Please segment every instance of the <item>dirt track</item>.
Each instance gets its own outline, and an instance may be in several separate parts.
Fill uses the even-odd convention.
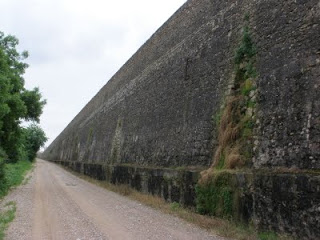
[[[148,207],[119,195],[96,186],[76,177],[58,166],[42,160],[38,160],[34,171],[29,182],[12,192],[5,201],[17,201],[17,211],[16,218],[7,231],[6,239],[10,240],[27,239],[43,240],[48,239],[70,240],[99,239],[190,239],[223,239],[211,235],[207,232],[183,221],[173,216],[167,215]]]

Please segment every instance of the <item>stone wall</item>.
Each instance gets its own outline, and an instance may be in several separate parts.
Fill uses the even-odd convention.
[[[253,40],[257,48],[257,128],[255,129],[254,154],[252,169],[246,169],[249,175],[259,171],[265,173],[256,176],[253,181],[249,198],[243,203],[249,219],[253,219],[260,228],[288,232],[298,236],[314,239],[320,236],[315,224],[319,225],[320,217],[319,208],[320,132],[320,2],[316,0],[305,1],[301,0],[278,1],[272,0],[228,0],[224,1],[210,0],[189,0],[138,50],[83,109],[46,150],[43,156],[48,160],[60,162],[88,175],[118,183],[128,183],[135,188],[163,196],[165,187],[163,177],[167,172],[163,168],[203,169],[210,166],[217,143],[217,129],[212,118],[218,114],[232,85],[234,64],[233,59],[242,35],[243,19],[246,14],[250,16],[249,22]],[[178,187],[180,196],[189,191],[184,186],[174,183],[172,187]],[[150,176],[152,184],[147,185],[148,180],[141,180],[144,175]],[[186,201],[194,203],[194,194],[190,194],[193,199]],[[184,203],[186,198],[179,198],[180,202]],[[167,200],[178,199],[167,196]],[[305,173],[301,178],[299,172]]]
[[[257,170],[253,171],[234,171],[226,170],[215,173],[214,180],[205,185],[198,185],[197,194],[197,208],[200,213],[208,214],[233,219],[245,223],[252,223],[258,229],[266,231],[286,232],[298,239],[319,239],[320,233],[319,225],[320,223],[320,180],[319,173],[293,172],[284,172]]]
[[[46,156],[51,159],[111,163],[128,163],[157,166],[207,166],[211,163],[212,151],[215,144],[214,128],[211,119],[219,110],[232,76],[234,52],[240,37],[243,17],[247,12],[251,17],[251,23],[258,51],[259,94],[260,125],[258,157],[255,162],[255,167],[272,166],[280,166],[319,169],[319,133],[319,62],[319,1],[287,1],[279,3],[275,1],[201,1],[189,1],[161,28],[146,43],[115,75],[84,108],[46,151]]]
[[[208,166],[211,162],[213,138],[212,133],[212,117],[219,109],[232,72],[232,62],[234,46],[238,39],[241,26],[239,25],[232,36],[228,35],[231,23],[223,23],[224,19],[233,16],[237,22],[242,20],[242,14],[234,15],[238,7],[234,3],[228,6],[226,2],[215,8],[209,1],[190,1],[160,29],[153,36],[119,71],[79,114],[47,150],[46,154],[48,158],[53,159],[110,163],[129,163],[147,166]],[[209,3],[211,8],[203,7]],[[233,37],[233,41],[227,40]]]
[[[126,166],[117,166],[96,164],[65,161],[54,161],[55,163],[60,164],[73,170],[101,181],[107,181],[116,184],[124,184],[144,193],[160,196],[167,201],[180,203],[184,206],[195,207],[195,186],[199,178],[199,171],[191,170],[183,170],[159,168],[146,168]]]
[[[256,5],[255,31],[259,57],[258,66],[260,76],[258,80],[259,95],[259,118],[260,124],[258,157],[255,162],[255,167],[294,167],[304,169],[320,169],[319,155],[320,151],[320,96],[319,92],[320,82],[320,44],[318,40],[320,36],[320,1],[283,1],[279,3],[275,1],[262,1]]]
[[[257,173],[254,178],[253,191],[253,214],[252,218],[255,222],[255,225],[260,229],[275,231],[286,232],[292,235],[297,239],[319,239],[320,233],[320,207],[320,179],[319,174],[314,174],[299,172],[296,173]]]

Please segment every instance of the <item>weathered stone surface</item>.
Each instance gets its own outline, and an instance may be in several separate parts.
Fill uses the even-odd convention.
[[[227,190],[229,199],[215,199],[209,194],[206,196],[202,195],[202,203],[198,203],[197,207],[201,210],[207,204],[218,205],[223,209],[227,207],[223,204],[223,200],[230,204],[228,214],[221,213],[221,209],[213,209],[213,212],[209,213],[218,216],[231,217],[239,221],[247,223],[251,221],[258,229],[266,231],[276,231],[285,232],[299,239],[319,239],[320,233],[319,229],[320,221],[320,178],[318,174],[302,173],[288,173],[266,172],[261,170],[253,172],[249,171],[245,172],[229,171],[223,172],[217,172],[217,178],[221,182],[213,182],[206,185],[201,185],[202,191],[207,189],[207,193],[214,188],[219,190]]]
[[[232,75],[234,51],[241,35],[244,14],[248,13],[251,17],[251,26],[257,47],[259,102],[260,127],[258,155],[254,164],[256,168],[278,166],[319,169],[320,135],[319,113],[320,97],[318,93],[320,84],[320,68],[319,39],[320,35],[319,16],[320,6],[317,0],[303,2],[289,1],[276,2],[272,1],[189,1],[161,28],[152,37],[113,77],[75,118],[47,150],[45,154],[48,159],[54,159],[93,162],[126,163],[155,166],[209,165],[216,140],[214,134],[211,117],[218,112]]]
[[[185,206],[195,206],[195,186],[199,178],[199,171],[194,171],[167,169],[158,169],[138,167],[128,166],[114,166],[97,164],[87,163],[54,161],[57,163],[70,168],[75,171],[99,180],[106,180],[114,184],[126,184],[139,191],[150,194],[159,196],[168,201],[180,203]]]
[[[242,34],[243,18],[247,13],[250,17],[250,28],[257,50],[257,90],[253,96],[257,102],[255,112],[257,117],[254,141],[253,171],[264,171],[265,175],[255,175],[252,187],[252,195],[247,195],[240,203],[243,219],[253,218],[258,227],[289,232],[301,237],[305,235],[311,239],[319,238],[319,214],[320,126],[320,2],[316,0],[303,1],[247,0],[234,1],[200,0],[190,0],[159,29],[112,78],[83,109],[48,148],[43,155],[46,160],[59,161],[75,170],[102,180],[106,179],[115,183],[127,183],[139,190],[160,195],[169,200],[192,203],[193,185],[168,184],[165,179],[169,173],[163,167],[209,167],[217,144],[216,127],[211,118],[218,113],[232,85],[233,58]],[[272,168],[283,169],[299,169],[313,174],[272,174]],[[183,177],[189,184],[189,176],[187,171]],[[138,168],[125,167],[129,164]]]
[[[227,199],[232,203],[227,217],[246,223],[253,222],[255,226],[261,230],[286,232],[300,239],[318,239],[320,235],[319,227],[320,221],[320,179],[319,174],[313,173],[282,173],[267,171],[226,171],[221,177],[219,187],[227,187],[231,199]],[[106,180],[115,184],[126,184],[139,191],[159,196],[170,202],[178,202],[185,206],[195,206],[196,200],[195,186],[199,178],[199,172],[193,171],[166,169],[157,169],[128,166],[112,166],[97,164],[91,164],[75,162],[57,162],[76,171],[100,180]],[[212,196],[208,195],[209,201]],[[220,216],[224,216],[223,211]]]
[[[269,230],[287,232],[301,239],[319,239],[320,233],[320,179],[319,175],[307,174],[294,174],[269,174],[257,175],[254,182],[254,210],[256,223],[260,228]]]
[[[256,5],[256,24],[257,28],[256,35],[259,56],[258,65],[260,76],[258,80],[259,94],[259,104],[261,127],[259,135],[260,141],[259,155],[255,163],[256,167],[266,166],[268,167],[277,166],[296,167],[306,169],[320,169],[319,157],[320,151],[320,126],[319,122],[320,112],[320,96],[319,92],[320,80],[320,54],[319,50],[320,45],[318,40],[320,36],[320,1],[285,1],[278,3],[271,1],[263,1]]]

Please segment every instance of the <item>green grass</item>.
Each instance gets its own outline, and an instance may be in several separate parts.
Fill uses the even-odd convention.
[[[170,209],[173,211],[177,211],[180,207],[181,209],[181,205],[180,204],[176,202],[172,202],[170,205]]]
[[[0,240],[4,239],[5,233],[4,233],[5,231],[8,227],[9,223],[12,222],[15,216],[16,208],[16,203],[14,202],[8,202],[5,206],[6,211],[5,209],[3,212],[0,212]]]
[[[26,161],[20,161],[16,163],[11,163],[5,164],[4,169],[5,176],[5,180],[1,185],[0,194],[0,198],[4,197],[8,192],[11,188],[19,185],[23,182],[25,175],[32,167],[32,163],[29,161],[24,160]]]
[[[0,183],[0,199],[4,197],[8,192],[11,188],[20,185],[23,181],[26,173],[31,169],[33,165],[30,161],[24,160],[26,161],[19,161],[16,163],[12,163],[4,164],[3,166],[4,172],[3,170],[4,175],[3,179]],[[9,223],[12,222],[15,216],[16,208],[16,202],[8,202],[0,212],[0,240],[4,239],[5,231],[8,227]]]
[[[218,164],[216,168],[219,170],[226,168],[225,167],[225,155],[226,154],[222,153],[219,160]]]
[[[261,240],[285,240],[294,239],[289,236],[285,235],[280,235],[274,232],[269,231],[267,232],[260,232],[258,235],[258,239]]]
[[[201,214],[206,214],[219,217],[223,217],[228,219],[232,218],[234,214],[234,210],[235,206],[233,206],[234,198],[236,198],[236,188],[235,190],[232,183],[234,180],[231,173],[225,172],[226,171],[222,171],[214,175],[215,176],[210,181],[205,184],[198,184],[196,187],[196,196],[197,194],[196,204],[197,212]]]
[[[9,188],[12,187],[17,186],[21,184],[27,171],[31,169],[32,167],[32,163],[29,161],[20,161],[14,164],[6,164],[5,169],[6,175],[7,185]]]

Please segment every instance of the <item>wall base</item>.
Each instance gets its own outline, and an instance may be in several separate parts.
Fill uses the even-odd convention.
[[[126,184],[139,191],[159,196],[170,202],[177,202],[185,206],[195,206],[195,186],[199,178],[199,171],[178,170],[170,169],[149,168],[117,165],[105,165],[76,162],[64,161],[56,161],[54,162],[72,169],[73,170],[99,180],[105,180],[114,184]]]
[[[302,239],[320,239],[320,177],[318,173],[296,172],[273,172],[269,170],[241,171],[233,171],[227,170],[214,173],[211,181],[203,185],[196,185],[200,176],[200,171],[181,170],[114,165],[106,165],[65,161],[54,161],[78,172],[99,180],[105,180],[114,184],[126,184],[139,191],[159,196],[170,202],[177,202],[185,206],[197,207],[199,212],[206,214],[230,218],[234,220],[246,223],[253,223],[259,230],[266,231],[284,232]]]

